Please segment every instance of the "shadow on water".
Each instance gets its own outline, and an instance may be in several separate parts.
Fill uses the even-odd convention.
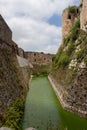
[[[37,129],[38,130],[87,130],[87,120],[79,117],[73,114],[62,109],[62,108],[51,86],[47,78],[48,77],[38,77],[33,79],[30,85],[30,89],[28,94],[27,96],[25,108],[25,114],[23,124],[24,129],[29,127],[33,127]]]

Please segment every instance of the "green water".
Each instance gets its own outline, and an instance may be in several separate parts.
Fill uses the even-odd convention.
[[[51,86],[47,78],[48,77],[38,77],[33,79],[30,85],[30,89],[28,94],[27,96],[25,108],[25,114],[23,124],[24,129],[28,128],[29,127],[33,127],[37,129],[38,130],[87,130],[87,120],[79,117],[73,114],[62,109],[62,108]]]

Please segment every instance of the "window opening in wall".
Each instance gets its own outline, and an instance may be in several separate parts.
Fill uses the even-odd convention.
[[[71,15],[70,16],[69,14],[68,19],[71,19]]]
[[[36,59],[33,60],[36,62]]]
[[[36,56],[36,53],[34,53],[34,56]]]
[[[79,9],[77,9],[77,13],[79,13]]]

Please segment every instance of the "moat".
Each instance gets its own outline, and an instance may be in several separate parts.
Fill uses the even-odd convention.
[[[60,103],[57,98],[49,82],[47,77],[35,77],[37,78],[33,78],[32,83],[31,81],[29,92],[27,96],[25,108],[25,114],[23,123],[23,127],[24,129],[26,128],[33,127],[37,129],[35,130],[87,130],[87,120],[83,118],[80,118],[80,117],[73,114],[64,110],[63,109],[60,104]]]

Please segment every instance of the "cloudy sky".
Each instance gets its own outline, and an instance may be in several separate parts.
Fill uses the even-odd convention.
[[[71,5],[79,5],[80,1],[81,0],[0,0],[0,12],[10,27],[13,33],[13,39],[18,45],[26,51],[36,51],[48,53],[56,53],[60,44],[61,44],[62,34],[62,13],[63,9]]]

